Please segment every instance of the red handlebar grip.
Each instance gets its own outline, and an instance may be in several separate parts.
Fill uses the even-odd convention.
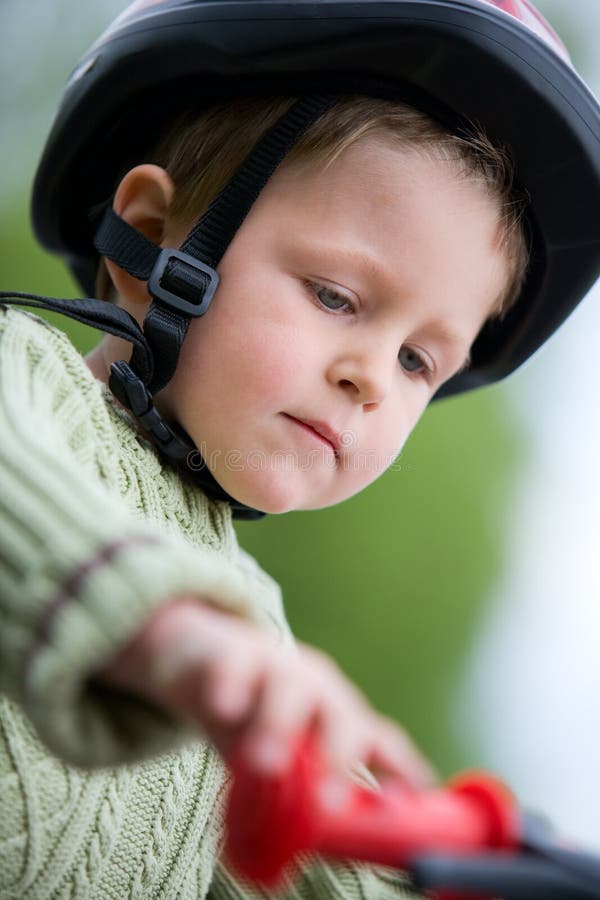
[[[233,763],[233,781],[227,816],[228,837],[227,854],[234,867],[244,876],[268,886],[275,886],[280,880],[284,870],[299,853],[309,851],[336,858],[349,858],[407,869],[415,857],[423,853],[464,853],[487,849],[516,849],[520,844],[519,818],[514,801],[505,786],[485,773],[465,774],[444,787],[420,792],[397,779],[384,781],[379,792],[329,779],[313,746],[307,741],[300,746],[293,769],[282,779],[259,776],[249,771],[241,760]]]
[[[318,823],[319,815],[314,792],[308,786],[321,784],[325,776],[318,754],[312,752],[307,744],[300,744],[293,765],[283,778],[275,778],[261,775],[249,769],[242,757],[229,761],[233,780],[229,797],[226,822],[227,830],[226,854],[236,870],[247,878],[267,886],[276,886],[281,879],[284,869],[291,864],[298,853],[316,848],[318,841]]]

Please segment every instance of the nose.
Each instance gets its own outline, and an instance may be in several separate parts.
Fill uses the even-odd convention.
[[[370,347],[364,344],[353,352],[341,355],[331,364],[328,375],[330,382],[341,388],[351,396],[354,401],[366,407],[377,407],[390,393],[398,364],[397,351],[390,354],[390,349],[380,342],[375,342]]]

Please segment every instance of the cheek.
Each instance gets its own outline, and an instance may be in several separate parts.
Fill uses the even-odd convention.
[[[199,405],[209,412],[218,408],[222,412],[224,403],[234,412],[284,404],[283,409],[294,399],[293,392],[301,372],[305,372],[310,349],[301,338],[300,332],[289,326],[289,322],[274,316],[261,318],[257,315],[231,314],[215,310],[216,316],[192,322],[182,350],[176,378],[173,383],[173,395],[177,396],[179,405],[183,402],[188,410]]]

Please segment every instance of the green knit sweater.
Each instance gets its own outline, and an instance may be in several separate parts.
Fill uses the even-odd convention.
[[[139,700],[94,685],[88,677],[128,639],[157,605],[180,594],[209,595],[215,602],[290,640],[277,585],[238,547],[228,505],[211,501],[162,463],[126,413],[118,407],[63,334],[34,316],[0,307],[0,898],[23,898],[212,898],[216,900],[262,896],[233,878],[219,860],[226,773],[217,755],[199,734]],[[400,874],[350,864],[333,866],[311,859],[282,895],[292,898],[395,898],[412,896]]]

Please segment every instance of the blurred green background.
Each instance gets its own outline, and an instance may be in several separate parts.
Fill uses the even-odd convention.
[[[240,541],[282,585],[288,616],[298,637],[328,649],[380,709],[403,722],[443,774],[480,762],[471,736],[454,728],[457,683],[463,659],[470,649],[497,580],[507,564],[506,545],[516,475],[529,452],[504,386],[435,404],[427,413],[410,440],[396,467],[360,496],[330,510],[265,518],[263,522],[238,525]],[[62,296],[77,296],[77,290],[61,265],[35,246],[28,224],[28,186],[58,92],[78,54],[125,3],[27,3],[27,18],[35,23],[34,48],[18,31],[26,26],[23,5],[4,0],[0,12],[0,32],[8,37],[1,92],[3,177],[0,217],[0,287]],[[62,319],[60,323],[83,352],[93,346],[96,334]],[[574,47],[574,27],[563,21],[553,6],[553,21]],[[23,142],[17,147],[12,137],[16,130]],[[18,52],[28,45],[27,63]]]

